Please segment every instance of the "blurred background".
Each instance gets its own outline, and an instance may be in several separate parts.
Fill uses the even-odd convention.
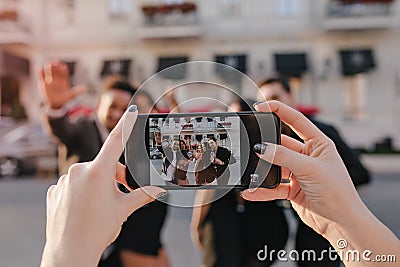
[[[46,61],[59,60],[68,64],[73,85],[84,84],[90,89],[71,103],[69,116],[88,116],[95,109],[102,82],[109,75],[117,74],[138,85],[157,72],[175,64],[199,60],[220,62],[234,67],[258,82],[266,76],[279,74],[289,77],[299,109],[304,113],[335,125],[348,144],[360,153],[363,162],[373,175],[373,181],[358,191],[376,215],[400,237],[399,195],[400,185],[400,55],[400,2],[396,0],[208,0],[197,1],[149,0],[0,0],[0,214],[0,266],[17,266],[38,265],[45,238],[45,193],[48,186],[56,181],[59,171],[57,143],[42,128],[42,98],[39,92],[37,71]],[[187,229],[190,222],[191,210],[174,208],[170,212],[163,235],[173,266],[184,266],[188,259],[200,264],[201,254],[191,245],[189,232],[175,232],[178,226]],[[154,97],[159,96],[172,81],[191,77],[188,69],[177,76],[165,77],[164,85],[148,92]],[[177,92],[177,100],[184,96],[190,97],[191,92]],[[242,94],[248,98],[257,98],[242,88]],[[295,266],[290,263],[280,263],[276,266]],[[240,86],[241,80],[232,82]]]

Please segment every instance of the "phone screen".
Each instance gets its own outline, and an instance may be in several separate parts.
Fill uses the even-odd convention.
[[[148,154],[150,162],[150,184],[155,185],[168,185],[173,184],[183,186],[193,186],[212,185],[233,186],[241,184],[239,173],[240,173],[240,118],[237,116],[211,115],[206,115],[186,117],[181,116],[164,118],[149,118],[147,123],[148,127],[148,145],[149,150]]]
[[[140,115],[127,145],[126,154],[129,169],[139,185],[153,185],[171,189],[188,188],[217,188],[248,187],[252,183],[259,186],[273,187],[279,184],[280,176],[280,168],[259,160],[252,148],[255,144],[264,141],[268,142],[279,143],[279,120],[273,113],[259,113],[245,112],[243,113],[208,113],[186,114],[162,114]],[[137,160],[130,160],[134,155]],[[138,153],[133,153],[135,147]]]

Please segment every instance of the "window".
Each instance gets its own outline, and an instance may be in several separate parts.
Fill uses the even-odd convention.
[[[132,8],[132,4],[131,0],[109,0],[109,6],[108,4],[109,13],[110,17],[115,18],[120,18],[127,17],[131,14]]]
[[[233,16],[239,16],[241,13],[241,0],[219,0],[219,7],[220,13],[222,17],[229,18]]]
[[[276,12],[277,15],[281,17],[295,17],[300,15],[303,11],[303,0],[275,0]]]

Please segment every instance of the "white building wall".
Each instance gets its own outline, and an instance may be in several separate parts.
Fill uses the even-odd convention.
[[[81,73],[80,81],[89,83],[99,91],[100,86],[99,77],[103,60],[118,58],[131,58],[133,62],[131,70],[132,80],[142,82],[155,72],[158,56],[188,55],[191,60],[214,60],[214,54],[233,53],[243,53],[247,54],[249,76],[257,81],[264,76],[274,73],[273,53],[280,52],[303,51],[307,53],[311,70],[305,75],[297,98],[302,104],[319,106],[321,110],[319,117],[325,121],[335,124],[351,144],[366,146],[386,135],[393,136],[400,147],[400,126],[398,116],[400,109],[400,90],[399,86],[400,66],[400,23],[395,24],[382,30],[344,31],[324,31],[324,8],[327,0],[297,0],[301,5],[299,13],[294,15],[279,13],[279,1],[270,1],[256,0],[238,1],[237,11],[233,16],[223,15],[223,1],[206,0],[196,1],[198,5],[201,34],[196,38],[142,39],[141,35],[147,31],[143,24],[140,8],[142,3],[151,3],[163,1],[131,1],[131,16],[121,20],[112,20],[107,11],[108,0],[87,0],[75,1],[76,5],[73,9],[62,5],[63,1],[25,0],[24,10],[31,10],[31,22],[32,32],[25,46],[6,45],[4,49],[23,54],[31,60],[33,71],[47,61],[56,59],[77,61],[77,71]],[[345,120],[345,83],[340,72],[339,49],[369,47],[374,49],[377,68],[367,75],[366,116],[363,120]],[[40,96],[37,92],[37,77],[33,74],[25,89],[25,102],[30,102],[29,113],[34,120],[39,115],[35,110],[40,102]],[[90,95],[89,99],[82,98],[81,101],[95,103],[94,97]],[[395,12],[400,15],[400,3],[396,1]],[[324,65],[327,59],[331,63],[328,68]]]

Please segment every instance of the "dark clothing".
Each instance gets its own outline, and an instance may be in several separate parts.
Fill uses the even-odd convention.
[[[202,153],[201,158],[196,160],[195,167],[195,180],[197,185],[202,185],[212,183],[215,178],[215,177],[207,172],[207,168],[211,163],[210,159],[211,155],[210,150],[207,150]]]
[[[138,253],[154,256],[156,256],[161,247],[160,238],[160,234],[163,223],[165,219],[167,208],[166,204],[159,202],[154,202],[139,209],[129,216],[127,220],[123,225],[119,236],[114,244],[117,249],[126,249]],[[67,148],[69,156],[75,155],[79,157],[80,162],[90,161],[94,159],[100,150],[103,144],[100,133],[95,121],[84,118],[80,119],[73,123],[69,121],[67,115],[60,118],[48,118],[49,125],[52,132]],[[108,258],[100,262],[99,266],[103,267],[120,266],[119,255],[119,250],[114,250]],[[127,168],[126,176],[128,181],[134,180],[128,178],[132,176]],[[125,163],[123,154],[120,159],[120,163]],[[120,186],[121,191],[128,192],[121,184]]]
[[[276,252],[271,260],[269,256],[265,261],[261,262],[257,260],[257,252],[262,249],[267,245],[269,251],[273,250],[278,251],[284,248],[288,235],[288,228],[287,223],[281,208],[276,205],[276,201],[268,202],[256,202],[244,201],[244,211],[240,213],[237,209],[237,192],[234,189],[221,198],[213,202],[208,213],[205,221],[212,225],[212,244],[208,244],[212,248],[205,248],[206,257],[211,257],[215,256],[215,262],[207,265],[207,267],[244,266],[270,266],[276,258]]]
[[[75,123],[71,123],[68,119],[66,114],[65,116],[56,119],[54,118],[48,118],[48,123],[52,132],[59,140],[62,143],[67,147],[68,152],[68,156],[75,155],[79,157],[79,162],[84,162],[93,160],[99,152],[102,145],[103,144],[99,130],[94,120],[90,120],[82,118],[77,120]]]
[[[333,126],[319,122],[315,120],[311,120],[321,131],[331,139],[332,139],[336,146],[336,148],[346,167],[349,173],[354,185],[356,186],[368,183],[370,179],[370,174],[365,168],[360,161],[359,157],[356,152],[347,145],[341,137],[338,132]]]
[[[233,157],[231,152],[226,148],[218,146],[216,151],[205,151],[202,156],[197,168],[200,171],[196,172],[196,183],[199,184],[211,183],[216,179],[218,185],[227,185],[229,181],[230,173],[228,165],[237,162]],[[216,153],[214,158],[221,160],[223,163],[223,165],[218,164],[211,160],[212,153]]]

